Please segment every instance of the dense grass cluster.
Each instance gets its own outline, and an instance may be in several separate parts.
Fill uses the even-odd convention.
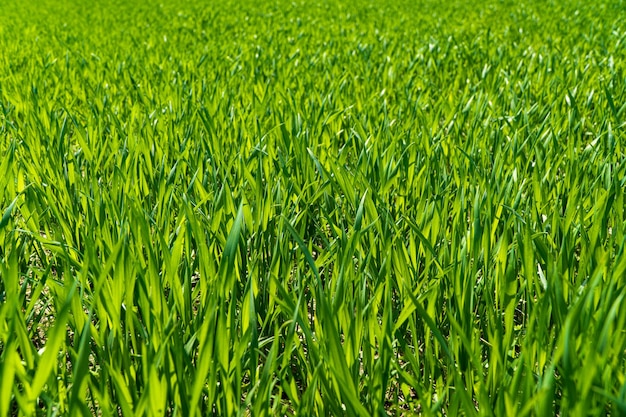
[[[626,411],[626,213],[626,4],[622,1],[395,0],[243,1],[7,1],[0,14],[0,415],[308,415],[543,416],[624,415]]]

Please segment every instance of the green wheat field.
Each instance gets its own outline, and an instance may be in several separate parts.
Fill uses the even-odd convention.
[[[623,0],[380,0],[98,0],[6,0],[0,6],[0,417],[9,416],[622,416],[626,415],[626,5]]]

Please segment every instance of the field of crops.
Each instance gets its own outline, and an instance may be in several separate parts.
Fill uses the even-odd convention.
[[[617,416],[626,414],[626,71],[626,5],[625,1],[317,0],[223,0],[99,1],[7,0],[0,9],[0,415],[340,416],[397,415],[452,416]]]

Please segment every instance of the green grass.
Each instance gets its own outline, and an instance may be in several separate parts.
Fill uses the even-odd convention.
[[[99,1],[7,0],[0,13],[0,415],[239,415],[614,416],[626,414],[626,148],[626,4],[622,1],[458,0],[320,1]]]

